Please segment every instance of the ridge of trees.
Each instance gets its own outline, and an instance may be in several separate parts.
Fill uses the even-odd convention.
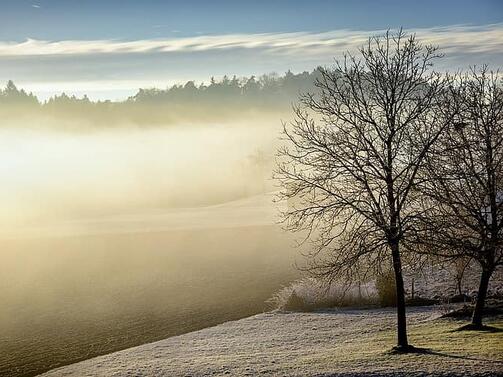
[[[198,119],[202,121],[222,118],[245,110],[276,111],[285,111],[289,109],[292,102],[296,101],[300,93],[311,90],[321,68],[317,68],[310,72],[293,73],[289,71],[282,76],[275,73],[240,78],[224,76],[220,81],[212,77],[209,83],[197,84],[193,81],[169,86],[165,89],[151,88],[140,88],[135,95],[121,101],[100,100],[92,101],[85,95],[81,98],[64,93],[53,96],[45,101],[41,101],[34,95],[16,87],[13,81],[9,81],[4,89],[0,89],[0,113],[4,116],[15,118],[31,116],[40,117],[50,117],[58,119],[77,119],[99,124],[129,121],[136,123],[169,123],[178,119]]]
[[[175,84],[164,89],[152,88],[142,88],[134,95],[122,101],[92,101],[85,95],[81,98],[63,93],[53,96],[45,101],[40,101],[35,95],[17,87],[12,80],[8,81],[4,89],[0,89],[0,109],[4,111],[18,108],[47,110],[53,112],[63,112],[96,109],[118,108],[123,111],[136,106],[165,106],[173,108],[180,106],[213,106],[225,102],[225,107],[259,107],[274,108],[290,106],[291,102],[296,100],[301,93],[312,89],[314,82],[319,75],[319,67],[310,72],[306,71],[296,74],[289,71],[282,76],[275,73],[265,74],[258,77],[254,76],[240,78],[224,76],[220,81],[212,77],[209,83],[196,84],[193,80],[182,84]]]

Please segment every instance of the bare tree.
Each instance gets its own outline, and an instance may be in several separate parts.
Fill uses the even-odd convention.
[[[284,213],[284,221],[288,230],[308,232],[305,240],[312,240],[313,246],[308,259],[308,270],[316,276],[331,279],[344,275],[349,276],[360,266],[392,265],[397,293],[397,351],[407,352],[415,350],[408,343],[407,337],[404,286],[402,274],[402,242],[414,225],[419,207],[414,189],[423,161],[447,122],[445,115],[436,109],[446,109],[437,105],[446,87],[445,77],[432,71],[432,64],[440,56],[436,47],[419,44],[414,35],[407,36],[402,30],[395,34],[389,32],[381,37],[372,37],[359,51],[358,57],[349,53],[331,69],[321,69],[321,78],[316,81],[317,92],[301,96],[300,105],[294,107],[295,119],[284,127],[286,145],[279,153],[277,175],[284,189],[279,197],[293,203]]]
[[[476,304],[474,309],[471,328],[482,328],[482,313],[491,275],[497,267],[503,264],[502,242],[503,243],[503,90],[498,73],[488,71],[487,66],[478,71],[474,68],[459,78],[451,100],[459,110],[459,116],[441,137],[435,147],[434,153],[428,154],[426,174],[422,190],[430,200],[426,203],[429,208],[425,215],[426,232],[421,234],[417,241],[423,244],[425,252],[452,259],[475,259],[480,265],[482,270]]]
[[[463,281],[466,269],[467,269],[471,261],[471,259],[467,257],[461,257],[455,259],[451,268],[453,270],[451,273],[455,279],[456,283],[457,292],[460,297],[464,296],[462,286]]]

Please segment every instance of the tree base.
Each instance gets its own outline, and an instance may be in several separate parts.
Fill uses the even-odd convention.
[[[411,345],[404,346],[400,345],[397,345],[392,348],[389,352],[391,354],[416,354],[420,353],[421,354],[428,353],[428,349],[417,347],[415,347]]]
[[[466,325],[465,325],[455,330],[456,331],[476,331],[495,332],[501,332],[502,330],[498,328],[481,324],[475,324],[471,323]]]

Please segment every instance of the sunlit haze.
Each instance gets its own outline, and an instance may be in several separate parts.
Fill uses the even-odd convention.
[[[503,377],[503,0],[177,0],[0,0],[0,377],[183,377],[221,376],[348,377]]]

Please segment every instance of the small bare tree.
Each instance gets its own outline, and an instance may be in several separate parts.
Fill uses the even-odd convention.
[[[465,260],[470,258],[477,261],[482,269],[477,299],[473,314],[471,328],[482,328],[482,313],[491,275],[497,267],[503,264],[503,109],[503,86],[498,73],[491,72],[485,67],[478,71],[474,68],[459,78],[450,102],[455,103],[460,115],[445,132],[436,144],[434,153],[428,155],[422,192],[430,199],[426,204],[429,208],[424,219],[426,232],[422,233],[418,241],[423,244],[425,252],[452,259]]]
[[[295,117],[292,123],[283,125],[286,145],[279,153],[277,175],[284,189],[279,197],[293,204],[283,213],[286,228],[293,231],[307,231],[306,240],[312,240],[313,247],[308,259],[308,270],[316,276],[331,279],[344,275],[349,277],[360,266],[392,265],[397,295],[397,351],[407,352],[415,350],[408,344],[407,333],[401,245],[414,225],[419,207],[414,190],[419,172],[431,146],[439,136],[447,120],[438,103],[447,87],[445,77],[432,71],[431,66],[440,55],[435,47],[421,45],[413,35],[409,36],[401,31],[380,37],[372,37],[359,51],[359,57],[348,54],[331,69],[321,69],[321,78],[316,81],[317,92],[301,96],[300,105],[294,108]]]
[[[471,259],[467,257],[461,257],[455,259],[451,268],[453,270],[451,273],[455,279],[456,283],[457,292],[460,297],[464,295],[462,287],[464,278],[465,272],[469,265],[471,261]]]

